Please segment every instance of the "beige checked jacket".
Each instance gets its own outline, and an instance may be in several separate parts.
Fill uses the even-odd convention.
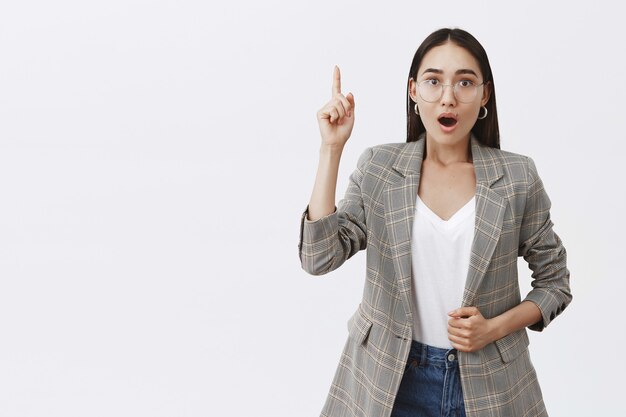
[[[423,134],[416,142],[383,144],[366,149],[360,157],[345,194],[333,213],[314,221],[307,220],[308,205],[301,217],[299,251],[302,268],[311,275],[323,275],[335,270],[356,253],[366,248],[366,277],[362,301],[348,322],[348,335],[321,417],[389,417],[406,365],[412,338],[411,283],[411,234],[425,141]],[[476,180],[476,219],[469,268],[462,301],[462,306],[476,306],[484,317],[492,318],[521,303],[516,259],[522,255],[532,271],[532,289],[524,298],[538,305],[543,319],[527,328],[541,332],[572,300],[566,263],[566,251],[553,227],[549,211],[551,203],[531,157],[484,146],[472,135],[470,141]],[[525,328],[514,332],[473,353],[462,352],[458,355],[465,408],[468,417],[526,417],[547,415],[536,373],[528,353],[529,339]]]

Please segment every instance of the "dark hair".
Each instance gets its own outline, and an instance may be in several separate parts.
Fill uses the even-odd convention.
[[[452,42],[465,49],[478,61],[485,83],[489,82],[491,90],[490,98],[486,105],[488,112],[487,118],[477,120],[471,131],[481,143],[494,148],[500,148],[498,120],[497,115],[495,89],[492,73],[486,52],[480,43],[469,33],[461,29],[442,28],[432,33],[424,40],[415,53],[409,72],[409,78],[415,77],[416,82],[417,72],[423,58],[430,49],[448,42]],[[414,109],[415,102],[411,98],[409,94],[408,78],[407,81],[407,143],[418,140],[419,135],[425,132],[425,128],[419,116],[415,114]]]

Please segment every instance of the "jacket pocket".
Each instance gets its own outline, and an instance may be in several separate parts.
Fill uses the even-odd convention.
[[[372,321],[365,315],[362,309],[361,304],[360,304],[355,312],[350,318],[347,323],[348,332],[350,337],[355,340],[359,344],[364,344],[368,336],[372,325]]]
[[[513,360],[526,350],[529,343],[529,339],[525,328],[522,328],[502,338],[495,341],[495,343],[499,352],[503,362],[509,362]]]

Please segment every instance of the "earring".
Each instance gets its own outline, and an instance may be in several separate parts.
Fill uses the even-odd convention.
[[[479,120],[485,119],[487,117],[488,111],[486,107],[484,106],[482,106],[481,109],[484,109],[484,114],[481,118],[481,116],[478,117]],[[480,112],[479,113],[480,115]]]
[[[417,103],[415,103],[414,108],[415,114],[418,115],[419,115],[418,107]]]

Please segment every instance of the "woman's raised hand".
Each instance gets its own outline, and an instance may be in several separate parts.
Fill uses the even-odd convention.
[[[351,92],[345,97],[341,92],[341,79],[339,67],[335,66],[333,75],[332,94],[331,100],[324,105],[317,113],[318,122],[322,139],[322,145],[325,146],[342,148],[345,144],[350,136],[354,125],[354,108],[355,106],[354,97]]]

